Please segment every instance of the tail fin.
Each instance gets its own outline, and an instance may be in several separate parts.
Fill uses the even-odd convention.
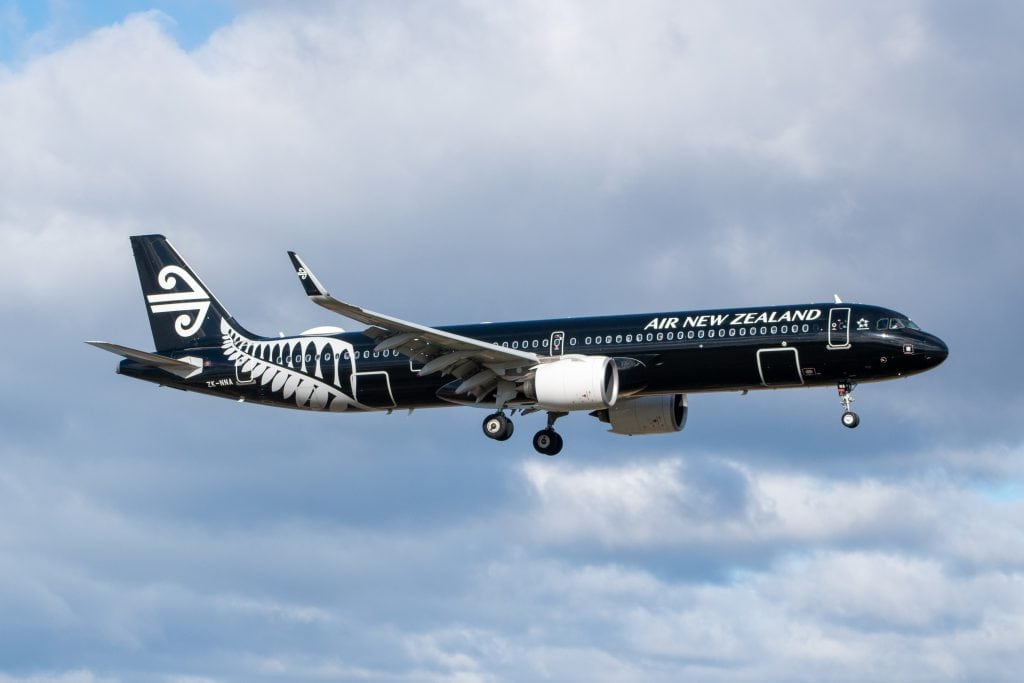
[[[226,319],[237,331],[243,331],[163,235],[131,236],[131,241],[143,293],[147,308],[156,350],[160,352],[203,346],[219,346],[222,340],[221,323]]]

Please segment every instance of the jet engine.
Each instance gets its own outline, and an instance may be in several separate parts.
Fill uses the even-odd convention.
[[[686,394],[646,396],[623,400],[606,409],[594,411],[590,414],[611,425],[610,432],[627,435],[671,433],[681,431],[685,425],[688,407]]]
[[[537,367],[533,377],[525,384],[525,394],[536,400],[538,407],[544,410],[566,412],[579,410],[608,408],[616,403],[619,389],[618,370],[613,358],[597,356],[568,355],[558,360],[542,364]]]

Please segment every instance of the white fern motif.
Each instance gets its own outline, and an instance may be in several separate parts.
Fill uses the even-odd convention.
[[[296,407],[315,410],[343,411],[359,404],[340,388],[350,379],[343,366],[354,351],[352,345],[330,337],[308,337],[261,341],[248,339],[222,319],[223,350],[228,359],[232,361],[241,373],[248,374],[274,394],[280,393],[284,401],[294,398]],[[324,378],[324,367],[328,368],[329,377]]]

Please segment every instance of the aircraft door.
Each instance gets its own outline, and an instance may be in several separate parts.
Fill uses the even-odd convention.
[[[251,369],[248,371],[243,371],[243,366],[235,364],[235,380],[236,384],[241,386],[253,384],[255,380],[252,377]]]
[[[851,313],[851,309],[847,307],[842,308],[834,308],[830,309],[829,317],[828,346],[831,349],[844,349],[850,347],[849,334],[849,325]]]
[[[556,331],[551,334],[549,345],[549,351],[551,356],[561,356],[564,352],[565,335],[563,331]]]

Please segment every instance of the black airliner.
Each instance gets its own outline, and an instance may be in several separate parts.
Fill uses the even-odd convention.
[[[883,307],[840,302],[761,307],[429,327],[371,311],[333,298],[295,252],[288,252],[305,292],[314,303],[369,327],[351,334],[336,327],[318,327],[293,337],[261,337],[245,330],[224,308],[161,234],[131,237],[131,241],[157,352],[147,352],[104,342],[87,342],[124,357],[117,372],[161,385],[260,404],[328,412],[402,410],[457,405],[484,407],[493,411],[483,420],[484,435],[502,442],[512,436],[514,425],[506,414],[546,412],[547,426],[536,433],[532,443],[538,452],[555,456],[563,446],[554,421],[574,411],[587,411],[618,434],[633,435],[678,432],[686,425],[688,393],[836,385],[843,408],[842,424],[853,429],[860,421],[851,408],[855,384],[917,374],[941,364],[949,349],[937,336],[924,332],[906,316]]]

